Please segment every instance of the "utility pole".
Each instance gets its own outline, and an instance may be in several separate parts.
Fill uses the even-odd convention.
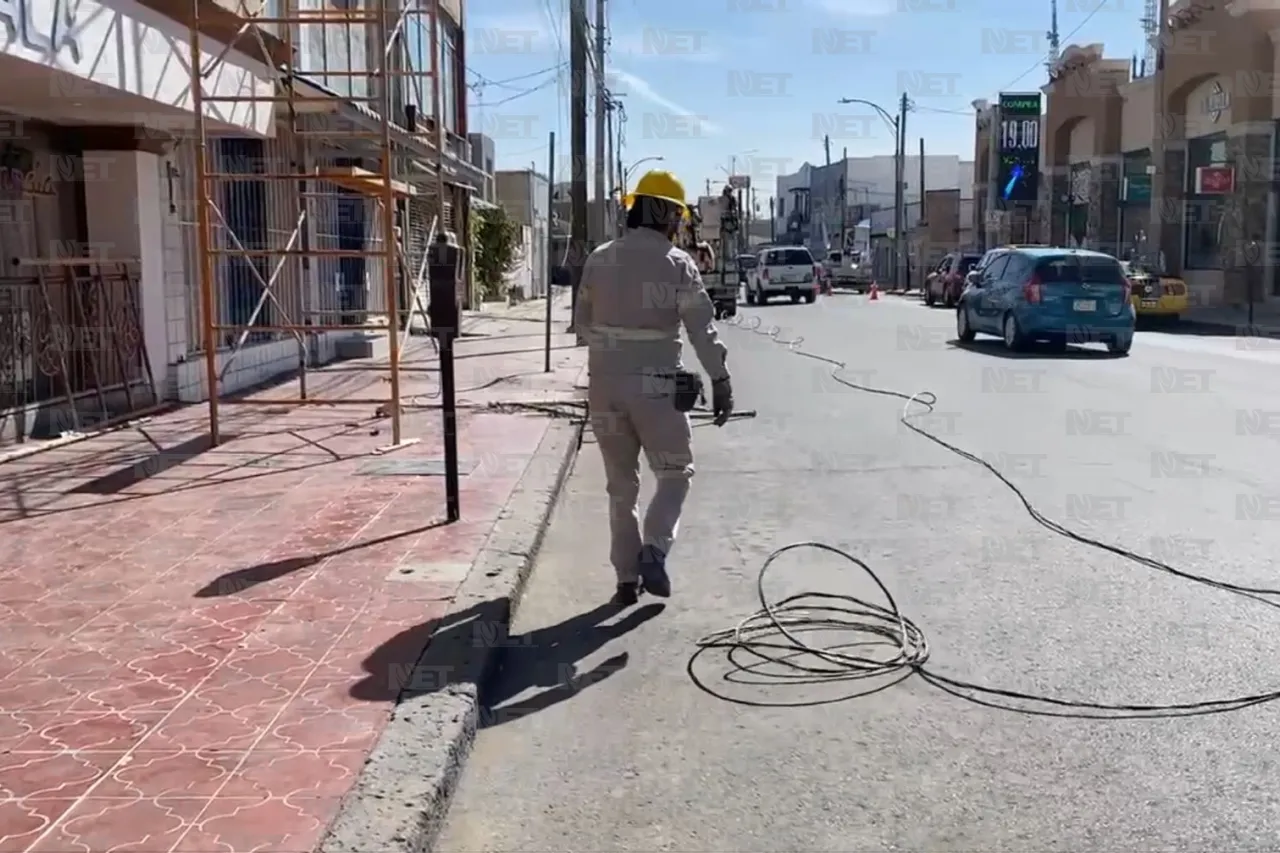
[[[828,210],[830,202],[828,184],[824,181],[823,187],[822,210],[822,230],[827,232],[827,239],[826,241],[829,245]],[[826,174],[830,175],[831,157],[830,135],[824,135],[824,157],[826,170]],[[824,251],[829,250],[830,246],[824,247]]]
[[[848,159],[847,146],[842,150],[842,168],[839,182],[840,202],[840,226],[841,230],[838,249],[841,253],[843,263],[844,254],[847,250],[847,227],[848,193],[847,181],[848,169]]]
[[[1154,259],[1160,275],[1180,275],[1182,265],[1177,252],[1171,250],[1167,259],[1164,251],[1166,240],[1166,224],[1165,199],[1173,180],[1182,180],[1182,175],[1168,175],[1168,137],[1171,132],[1178,132],[1171,124],[1172,119],[1166,115],[1166,47],[1169,37],[1169,0],[1159,0],[1156,26],[1155,65],[1153,133],[1151,164],[1154,172],[1151,176],[1152,189],[1150,196],[1149,231],[1155,235]],[[1174,258],[1168,269],[1165,262]],[[1151,248],[1149,243],[1145,250],[1150,254]],[[1051,204],[1056,201],[1050,192]]]
[[[570,259],[572,274],[572,308],[576,321],[576,310],[583,269],[587,255],[588,225],[587,147],[587,104],[588,44],[586,0],[570,0],[570,17],[571,123],[571,152],[572,174],[570,179],[571,215]],[[580,333],[577,340],[579,346],[585,343]],[[577,331],[575,323],[570,328]]]
[[[618,219],[613,201],[615,197],[614,191],[617,186],[613,180],[614,144],[614,104],[606,92],[605,110],[606,108],[607,155],[604,161],[604,167],[607,171],[605,201],[602,202],[606,223],[605,236],[611,239],[618,237]],[[621,193],[617,194],[618,204],[621,204]]]
[[[770,196],[769,201],[770,229],[770,242],[776,242],[777,236],[777,228],[776,205],[775,197]]]
[[[704,193],[708,196],[712,195],[711,194],[711,180],[707,178],[706,182],[705,187],[706,192]]]
[[[997,100],[990,108],[988,138],[988,178],[986,212],[983,227],[986,238],[985,249],[990,250],[998,244],[997,224],[1000,214],[998,209],[999,201],[998,185],[999,181],[999,157],[1000,109],[998,95]],[[1051,188],[1051,206],[1053,201]]]
[[[595,232],[598,238],[592,241],[598,245],[608,232],[605,180],[607,166],[606,149],[607,97],[604,80],[606,40],[606,23],[605,0],[596,0],[595,21],[595,72],[594,161],[594,191],[598,206],[596,220],[590,231]]]
[[[904,92],[901,97],[896,131],[897,131],[895,158],[895,225],[893,245],[894,257],[895,289],[905,290],[905,257],[906,243],[903,233],[905,226],[905,157],[906,119],[909,103],[908,96]]]

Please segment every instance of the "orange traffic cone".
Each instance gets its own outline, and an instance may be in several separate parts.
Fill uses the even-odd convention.
[[[879,290],[877,285],[873,282],[870,287],[869,292],[869,301],[877,301],[879,298]]]

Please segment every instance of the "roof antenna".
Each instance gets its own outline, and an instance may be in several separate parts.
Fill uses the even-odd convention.
[[[1048,50],[1046,61],[1046,66],[1051,78],[1060,56],[1060,40],[1058,24],[1058,9],[1057,0],[1050,0],[1051,8],[1051,27],[1047,34]]]

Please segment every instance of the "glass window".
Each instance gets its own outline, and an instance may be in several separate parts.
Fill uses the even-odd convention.
[[[1008,255],[997,255],[986,267],[983,272],[983,278],[988,281],[993,281],[998,280],[1007,265]]]
[[[440,53],[440,84],[442,100],[442,118],[446,130],[456,134],[459,128],[457,57],[456,48],[456,33],[442,22]]]
[[[798,265],[813,265],[813,260],[811,254],[805,249],[790,249],[772,253],[767,265],[785,265],[789,266]]]
[[[1198,195],[1194,192],[1196,168],[1225,164],[1227,158],[1225,133],[1189,140],[1187,150],[1187,166],[1184,208],[1185,232],[1184,247],[1184,267],[1188,269],[1221,269],[1220,251],[1226,198],[1220,195]]]
[[[432,93],[430,75],[431,69],[430,46],[431,41],[430,16],[416,12],[406,16],[404,21],[406,57],[409,70],[416,72],[405,77],[406,102],[417,104],[420,116],[429,116],[432,111],[431,97]],[[415,4],[415,9],[421,9],[421,4]]]
[[[1124,273],[1119,263],[1111,258],[1064,256],[1041,261],[1037,268],[1037,274],[1043,284],[1070,283],[1103,284],[1124,284]]]

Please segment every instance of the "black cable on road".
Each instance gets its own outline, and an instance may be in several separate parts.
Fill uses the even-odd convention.
[[[866,562],[831,544],[809,541],[790,544],[771,553],[759,570],[756,585],[760,609],[734,626],[701,638],[687,665],[688,675],[700,689],[728,702],[761,707],[803,707],[845,701],[886,689],[914,675],[949,694],[991,708],[1042,716],[1107,720],[1163,718],[1206,715],[1239,710],[1280,699],[1280,689],[1247,695],[1168,704],[1104,703],[1062,698],[988,686],[945,675],[928,667],[930,652],[925,632],[902,613],[885,583]],[[738,315],[726,324],[767,337],[796,355],[830,365],[832,379],[851,389],[905,401],[899,421],[916,434],[991,473],[1013,493],[1034,521],[1057,535],[1188,581],[1279,607],[1279,603],[1263,596],[1280,596],[1280,590],[1239,585],[1182,570],[1154,558],[1086,536],[1042,514],[1018,486],[992,464],[911,422],[933,411],[938,398],[929,390],[912,394],[856,383],[839,374],[848,366],[839,360],[801,350],[804,338],[783,339],[780,326],[763,329],[759,316]],[[825,592],[805,592],[772,602],[765,591],[765,579],[771,567],[783,554],[806,549],[827,552],[846,560],[872,581],[885,599],[882,604],[851,596]],[[758,701],[727,696],[708,685],[695,670],[700,656],[715,648],[724,651],[732,669],[723,677],[731,683],[764,686],[819,684],[868,680],[872,685],[834,698],[811,701]],[[842,635],[843,643],[823,645],[805,640],[801,635],[832,632]]]

